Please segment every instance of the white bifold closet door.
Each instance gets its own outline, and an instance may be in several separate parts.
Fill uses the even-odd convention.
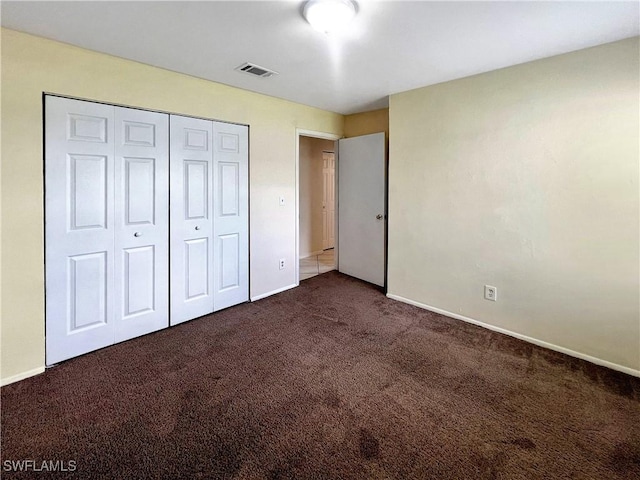
[[[45,115],[45,270],[46,292],[46,361],[48,365],[168,326],[168,115],[56,97],[47,95]]]
[[[167,114],[115,107],[115,133],[116,145],[115,168],[115,277],[116,332],[116,342],[127,340],[168,326],[169,308],[169,223],[168,202],[169,120]]]
[[[170,168],[171,238],[171,324],[174,325],[213,312],[213,155],[212,144],[213,130],[211,121],[171,115],[170,122],[171,135],[170,148],[171,164]]]
[[[171,177],[170,184],[171,222],[171,324],[174,325],[249,300],[248,265],[248,127],[181,116],[171,115]]]
[[[213,121],[214,149],[214,202],[213,206],[214,226],[213,236],[214,250],[214,312],[249,300],[249,259],[248,236],[249,232],[248,209],[248,127]]]

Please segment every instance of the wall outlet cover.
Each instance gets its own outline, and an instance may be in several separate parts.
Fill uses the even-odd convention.
[[[497,301],[497,288],[493,286],[487,285],[485,285],[484,290],[484,298],[487,300],[493,301]]]

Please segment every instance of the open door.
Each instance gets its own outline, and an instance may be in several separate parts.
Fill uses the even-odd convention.
[[[339,140],[338,179],[338,271],[382,287],[385,285],[386,199],[386,171],[385,138],[384,132]]]

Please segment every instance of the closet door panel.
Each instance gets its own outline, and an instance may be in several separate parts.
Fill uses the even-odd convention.
[[[116,200],[115,217],[116,224],[115,241],[115,270],[116,288],[114,297],[116,330],[116,342],[122,341],[167,327],[169,323],[169,291],[168,198],[169,178],[168,174],[169,134],[169,115],[120,107],[115,107],[115,196]]]
[[[213,248],[212,235],[213,181],[212,122],[198,119],[171,115],[171,160],[170,211],[171,231],[170,249],[171,265],[171,325],[177,324],[212,312],[214,303],[213,290]]]
[[[47,96],[45,100],[45,299],[46,365],[50,365],[114,343],[115,330],[112,300],[114,289],[114,119],[113,107],[57,97]]]
[[[248,127],[220,122],[213,122],[214,144],[214,216],[213,220],[214,234],[214,304],[215,311],[248,301],[249,293],[248,206]]]

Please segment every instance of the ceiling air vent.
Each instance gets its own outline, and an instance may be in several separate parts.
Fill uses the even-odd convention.
[[[268,78],[274,75],[277,75],[277,72],[268,69],[254,64],[248,63],[244,63],[235,69],[241,72],[264,78]]]

